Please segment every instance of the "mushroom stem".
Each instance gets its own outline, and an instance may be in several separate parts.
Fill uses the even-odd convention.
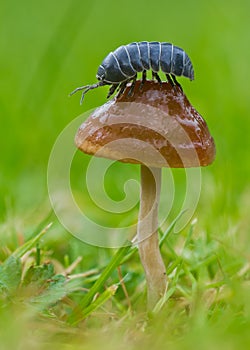
[[[148,308],[152,309],[160,298],[164,295],[167,287],[166,269],[160,252],[158,238],[158,211],[161,183],[161,168],[149,168],[145,165],[141,165],[141,189],[140,208],[137,234],[139,254],[145,272],[147,284],[147,294]]]

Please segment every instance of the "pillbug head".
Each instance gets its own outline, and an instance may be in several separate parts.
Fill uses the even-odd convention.
[[[105,70],[103,66],[101,65],[100,65],[97,72],[96,78],[101,81],[103,81],[105,78]]]

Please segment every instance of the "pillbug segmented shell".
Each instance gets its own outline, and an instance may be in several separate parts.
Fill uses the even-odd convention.
[[[130,92],[132,95],[138,73],[142,72],[142,76],[141,89],[146,79],[146,72],[151,69],[152,75],[158,82],[162,82],[157,72],[161,71],[166,74],[166,78],[173,86],[176,85],[181,89],[181,85],[176,81],[176,76],[183,76],[193,80],[194,78],[194,73],[193,66],[189,57],[184,50],[170,43],[164,42],[153,42],[143,41],[141,42],[134,42],[127,45],[123,45],[117,48],[114,52],[110,52],[104,59],[98,69],[96,77],[100,81],[97,83],[92,85],[88,85],[76,88],[70,95],[71,95],[78,91],[82,91],[81,104],[85,95],[89,90],[97,88],[104,85],[111,85],[108,95],[109,98],[118,88],[120,94],[122,94],[128,82],[132,81]]]

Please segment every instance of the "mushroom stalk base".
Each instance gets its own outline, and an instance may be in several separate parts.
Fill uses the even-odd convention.
[[[140,258],[145,272],[147,284],[147,292],[148,308],[152,309],[164,294],[167,287],[166,269],[160,252],[158,238],[158,211],[161,183],[161,168],[149,168],[141,164],[141,197],[137,236],[138,240],[138,246]]]

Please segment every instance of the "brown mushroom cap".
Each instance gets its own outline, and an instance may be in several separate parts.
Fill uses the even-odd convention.
[[[76,145],[84,153],[131,163],[143,163],[149,166],[158,167],[173,167],[178,168],[189,167],[206,166],[212,163],[215,157],[215,144],[205,121],[190,103],[181,89],[166,82],[161,84],[151,81],[146,81],[142,89],[140,89],[140,81],[137,81],[133,95],[128,97],[129,85],[120,97],[114,99],[97,108],[80,127],[75,138]]]

